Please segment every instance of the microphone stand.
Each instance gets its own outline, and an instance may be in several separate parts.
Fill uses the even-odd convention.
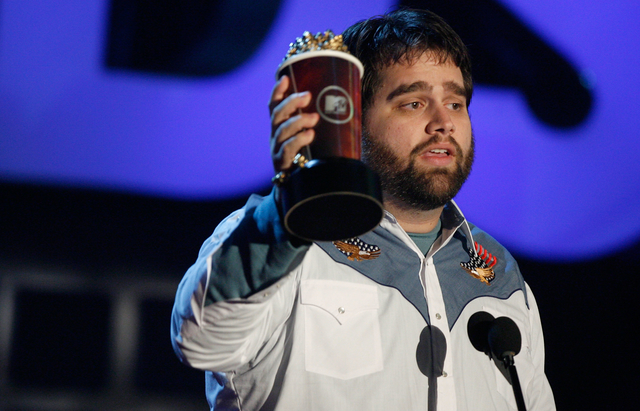
[[[502,359],[502,361],[505,367],[508,370],[517,406],[518,411],[526,411],[526,408],[523,395],[522,390],[516,368],[514,359],[514,355],[511,351],[511,353],[506,353]]]

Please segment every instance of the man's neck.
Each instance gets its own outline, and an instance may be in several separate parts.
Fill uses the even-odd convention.
[[[430,232],[435,228],[443,210],[444,206],[431,210],[421,210],[410,207],[392,198],[387,197],[384,201],[384,208],[394,216],[402,228],[408,233],[426,233]]]

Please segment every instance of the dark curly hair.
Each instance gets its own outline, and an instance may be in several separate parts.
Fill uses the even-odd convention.
[[[363,63],[365,71],[362,81],[362,105],[364,114],[372,103],[373,96],[381,84],[380,70],[399,62],[412,62],[426,52],[432,52],[443,63],[450,59],[461,69],[468,104],[470,103],[473,90],[471,71],[471,63],[468,51],[458,34],[439,16],[429,11],[412,9],[400,9],[387,14],[358,22],[342,32],[344,44],[348,47],[350,53],[356,57]]]

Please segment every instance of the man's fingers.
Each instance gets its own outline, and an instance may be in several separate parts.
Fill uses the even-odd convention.
[[[285,141],[304,130],[312,128],[319,122],[319,115],[316,113],[303,113],[291,117],[278,126],[274,136],[276,145],[282,144]]]
[[[315,136],[315,131],[312,129],[307,129],[300,132],[293,137],[285,141],[279,148],[276,155],[274,157],[274,168],[277,170],[286,170],[290,168],[297,153],[305,146],[309,145],[313,140]]]
[[[315,135],[313,128],[319,121],[319,115],[316,113],[307,113],[295,116],[284,122],[277,130],[274,137],[271,142],[272,149],[271,150],[275,169],[279,171],[287,169],[290,167],[295,156],[300,150],[304,146],[308,145],[312,142]]]
[[[301,109],[308,106],[311,100],[311,94],[308,92],[302,92],[300,93],[294,93],[290,95],[274,108],[272,112],[272,116],[271,120],[272,126],[275,130],[282,123]]]
[[[284,75],[280,77],[280,78],[273,87],[269,104],[269,108],[270,112],[273,112],[274,108],[283,100],[286,92],[289,87],[290,81],[288,76]]]
[[[311,143],[315,135],[314,128],[321,117],[316,113],[303,113],[301,109],[307,107],[312,99],[311,93],[307,92],[294,93],[287,96],[290,88],[290,78],[283,75],[277,82],[272,91],[270,102],[272,134],[271,139],[271,150],[274,167],[277,171],[285,170],[291,167],[294,158],[301,148]]]

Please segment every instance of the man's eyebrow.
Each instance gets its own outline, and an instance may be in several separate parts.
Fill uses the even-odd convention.
[[[390,101],[397,97],[401,95],[406,94],[417,91],[431,91],[434,87],[428,83],[424,81],[417,81],[410,84],[402,84],[395,89],[387,96],[386,100]],[[462,97],[467,97],[466,89],[460,84],[454,81],[449,81],[444,83],[444,89]]]
[[[452,92],[455,94],[466,98],[467,95],[466,90],[463,86],[458,83],[454,81],[451,81],[444,83],[444,86],[445,90]]]
[[[429,91],[433,89],[433,86],[423,81],[417,81],[410,84],[402,84],[395,89],[391,93],[390,92],[385,100],[390,101],[397,97],[397,96],[417,91]]]

